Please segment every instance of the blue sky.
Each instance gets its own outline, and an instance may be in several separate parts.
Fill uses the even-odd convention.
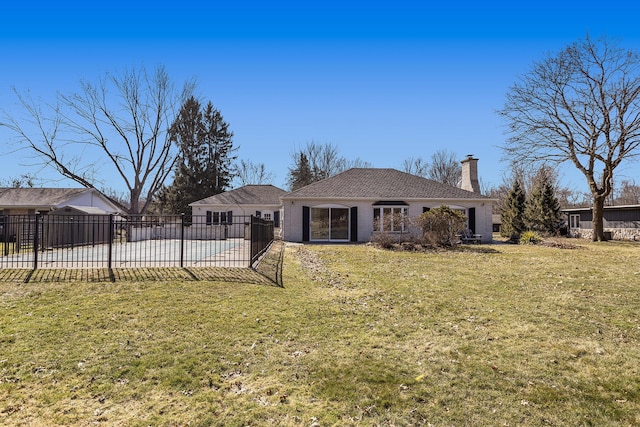
[[[508,168],[499,146],[504,142],[503,125],[495,111],[502,107],[508,87],[537,60],[589,34],[594,37],[604,35],[621,40],[620,45],[640,52],[640,7],[631,1],[589,2],[467,2],[393,1],[343,2],[187,1],[178,2],[112,1],[100,6],[71,2],[25,2],[0,6],[0,108],[10,112],[17,107],[11,86],[50,101],[58,90],[67,94],[78,89],[78,79],[96,80],[105,73],[143,65],[149,69],[163,64],[176,83],[195,77],[198,83],[197,93],[204,101],[212,101],[230,124],[239,158],[263,163],[275,176],[274,184],[284,188],[292,151],[311,141],[335,144],[344,158],[359,158],[379,167],[401,168],[403,160],[413,156],[427,159],[440,148],[452,151],[462,159],[468,153],[480,158],[479,171],[484,185],[499,184]],[[26,152],[12,152],[11,135],[0,127],[0,180],[30,172],[53,179],[58,175],[27,166],[31,162]],[[584,179],[568,164],[559,171],[566,184],[584,191]],[[640,180],[636,163],[620,170],[619,178]],[[49,186],[76,186],[66,181],[51,181]],[[111,173],[106,167],[100,171],[108,181]]]

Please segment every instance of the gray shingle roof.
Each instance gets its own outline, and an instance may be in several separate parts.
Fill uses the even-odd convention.
[[[56,207],[62,203],[84,193],[92,191],[91,189],[83,188],[0,188],[0,207],[22,208],[45,207]]]
[[[191,205],[280,205],[280,196],[286,193],[286,191],[272,185],[248,185],[232,190],[211,196],[207,198],[191,203]]]
[[[445,184],[393,169],[367,168],[354,168],[296,190],[285,195],[282,199],[305,198],[347,198],[386,199],[474,199],[487,198],[485,196]]]

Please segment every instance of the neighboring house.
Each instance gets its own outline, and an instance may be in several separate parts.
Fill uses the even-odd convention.
[[[605,206],[603,213],[604,230],[608,237],[617,240],[640,240],[640,205],[622,205],[618,206]],[[568,232],[570,237],[577,237],[590,239],[593,236],[592,223],[593,218],[592,207],[583,207],[581,208],[573,208],[561,210],[567,216],[567,222],[569,226]]]
[[[96,189],[78,188],[0,188],[0,214],[4,215],[33,214],[37,212],[46,213],[68,206],[99,208],[103,214],[119,213],[122,211]]]
[[[196,201],[190,204],[194,216],[205,216],[207,225],[226,224],[232,224],[234,216],[246,216],[253,215],[264,219],[273,221],[276,228],[280,227],[281,217],[281,207],[280,196],[285,195],[286,191],[272,185],[247,185],[236,189],[214,195],[204,199]]]
[[[114,214],[121,213],[120,209],[96,189],[78,188],[0,188],[0,241],[16,241],[29,240],[32,233],[33,217],[26,217],[37,213],[44,214],[84,216],[90,216]],[[76,235],[76,239],[89,233]],[[57,230],[52,236],[60,234]]]
[[[480,236],[483,243],[492,242],[492,207],[494,200],[479,194],[477,174],[477,160],[470,157],[463,161],[462,188],[454,187],[393,169],[354,168],[281,196],[284,214],[282,229],[284,240],[295,242],[368,242],[378,232],[402,233],[404,225],[385,220],[399,216],[414,218],[428,210],[443,205],[462,210],[468,219],[468,228]]]

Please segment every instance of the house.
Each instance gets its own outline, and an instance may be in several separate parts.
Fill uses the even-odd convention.
[[[264,219],[273,221],[276,228],[280,228],[281,216],[281,207],[280,196],[285,195],[286,191],[272,185],[247,185],[236,189],[214,195],[190,204],[194,216],[205,216],[207,225],[226,224],[231,224],[235,216],[243,217],[253,215]],[[235,226],[233,230],[239,230]]]
[[[10,215],[43,213],[47,213],[66,206],[88,207],[99,208],[103,213],[112,214],[121,213],[121,210],[106,197],[96,189],[82,188],[0,188],[0,215]]]
[[[35,213],[45,214],[65,214],[85,217],[89,216],[114,214],[121,213],[120,209],[96,189],[80,188],[0,188],[0,241],[16,241],[29,240],[32,231],[34,218]]]
[[[404,224],[386,220],[399,216],[416,217],[430,209],[444,205],[463,211],[468,219],[467,227],[475,234],[480,234],[482,243],[489,243],[492,239],[492,207],[494,200],[480,194],[477,176],[477,160],[470,156],[462,162],[462,189],[393,169],[363,168],[354,168],[286,194],[280,197],[283,207],[283,240],[295,242],[368,242],[378,232],[403,233]]]
[[[605,206],[603,212],[603,223],[605,234],[611,238],[617,240],[640,240],[640,205]],[[592,224],[593,216],[592,207],[582,207],[580,208],[571,208],[562,210],[563,213],[567,215],[567,222],[569,226],[568,235],[571,237],[577,237],[591,239],[593,235]]]

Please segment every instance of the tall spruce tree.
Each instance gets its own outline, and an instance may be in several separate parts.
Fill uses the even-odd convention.
[[[503,237],[508,237],[516,240],[525,229],[524,215],[526,199],[524,191],[518,178],[514,179],[514,180],[513,186],[506,201],[501,211],[501,223],[502,221],[500,232]]]
[[[561,220],[560,205],[550,176],[546,168],[541,168],[535,181],[525,208],[525,224],[528,229],[545,234],[557,234],[561,225]]]
[[[303,153],[300,153],[298,158],[295,163],[295,167],[289,170],[289,187],[291,191],[296,190],[310,184],[315,181],[307,156]]]
[[[232,163],[235,158],[232,154],[237,149],[233,147],[233,134],[219,111],[210,102],[203,108],[198,100],[191,96],[183,105],[178,115],[169,130],[169,136],[179,149],[179,153],[174,172],[174,182],[163,189],[158,198],[162,212],[181,213],[190,213],[188,205],[193,202],[225,191],[233,178]]]

